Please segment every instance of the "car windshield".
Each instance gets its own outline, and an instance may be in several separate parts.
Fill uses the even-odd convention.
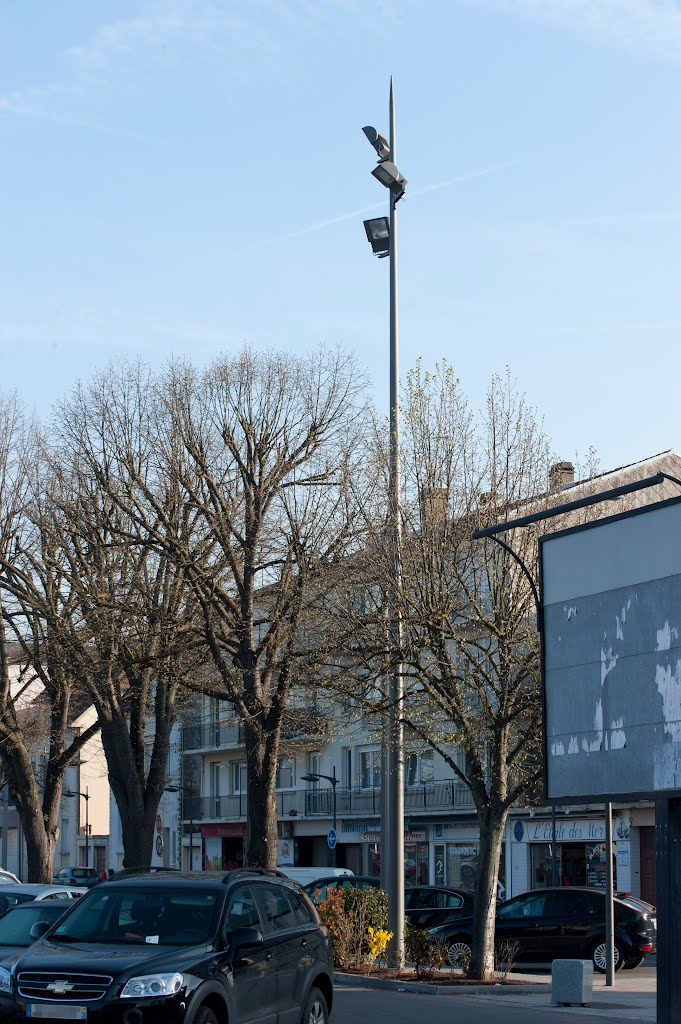
[[[55,922],[64,912],[64,907],[35,902],[32,906],[20,909],[11,910],[0,919],[0,946],[19,946],[26,947],[31,944],[30,933],[32,926],[41,921]]]
[[[66,942],[184,945],[202,944],[210,941],[215,931],[216,917],[220,909],[221,893],[204,889],[195,889],[157,885],[129,886],[112,883],[105,887],[96,887],[80,899],[73,912],[52,933],[51,940]]]

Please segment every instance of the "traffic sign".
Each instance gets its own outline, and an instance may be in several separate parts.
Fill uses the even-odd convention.
[[[335,829],[331,828],[329,831],[327,838],[327,842],[330,849],[332,850],[336,847],[337,843],[337,837]]]
[[[163,855],[164,844],[163,840],[163,836],[159,833],[156,837],[156,852],[159,857]]]
[[[157,814],[156,819],[156,832],[160,834],[163,828],[163,820],[160,814]]]

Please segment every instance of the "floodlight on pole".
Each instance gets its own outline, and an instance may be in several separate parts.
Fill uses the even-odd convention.
[[[385,160],[378,163],[376,167],[371,171],[372,175],[386,187],[390,189],[395,203],[403,196],[406,190],[407,179],[402,176],[395,164],[388,160]]]
[[[372,126],[365,126],[362,130],[372,146],[376,150],[378,157],[382,160],[388,157],[391,151],[390,146],[386,138],[382,135]]]
[[[390,250],[390,232],[389,219],[386,217],[382,217],[363,221],[368,240],[372,247],[372,251],[380,258],[387,256]]]
[[[390,143],[373,128],[363,128],[364,132],[379,156],[379,162],[371,173],[389,190],[389,220],[385,239],[386,225],[380,227],[390,260],[390,353],[390,441],[388,485],[391,555],[393,580],[387,594],[386,610],[394,660],[388,678],[389,710],[384,713],[381,748],[381,883],[388,893],[388,928],[394,934],[387,950],[392,966],[402,968],[404,959],[403,937],[404,931],[404,730],[402,719],[403,683],[403,668],[400,657],[402,638],[402,620],[398,597],[401,587],[400,439],[398,329],[397,218],[396,205],[405,192],[407,182],[394,163],[396,152],[395,112],[393,83],[391,77],[389,103]],[[370,227],[378,221],[368,221],[363,224],[373,250],[379,257],[386,250],[378,251]]]

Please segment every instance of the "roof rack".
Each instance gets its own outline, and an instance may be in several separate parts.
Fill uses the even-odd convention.
[[[247,875],[259,875],[283,878],[288,877],[284,873],[276,869],[270,869],[259,867],[242,867],[227,872],[222,880],[225,885],[236,876]]]
[[[114,872],[113,876],[108,880],[115,881],[128,877],[141,874],[155,873],[170,873],[177,872],[178,868],[170,867],[146,866],[137,866],[133,867],[126,867]]]

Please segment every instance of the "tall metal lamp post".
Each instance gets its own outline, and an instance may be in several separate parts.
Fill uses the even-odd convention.
[[[312,773],[301,776],[301,781],[312,782],[316,782],[322,779],[329,781],[332,787],[332,806],[333,830],[337,835],[337,805],[336,788],[339,780],[336,775],[335,764],[333,767],[333,775],[327,775],[323,773]],[[332,847],[332,866],[336,868],[337,858],[337,846]]]
[[[89,800],[90,798],[87,785],[85,792],[69,790],[63,791],[63,796],[70,797],[80,797],[85,800],[86,808],[86,821],[85,826],[86,830],[85,835],[85,866],[89,868],[89,837],[90,833],[89,822]]]
[[[405,193],[407,182],[396,167],[395,111],[393,83],[391,77],[389,99],[390,136],[388,140],[371,126],[363,127],[364,133],[378,155],[378,163],[371,173],[389,191],[389,216],[365,221],[364,227],[373,251],[379,258],[389,255],[390,265],[390,420],[389,505],[393,583],[388,599],[389,609],[389,625],[394,651],[398,652],[401,644],[401,619],[398,598],[401,580],[400,462],[399,405],[397,234],[396,205]],[[404,760],[402,714],[403,685],[401,664],[397,663],[391,671],[388,688],[389,706],[386,725],[387,741],[384,745],[382,772],[382,807],[381,850],[382,872],[389,898],[389,928],[394,937],[391,943],[391,958],[395,966],[401,967],[403,962],[404,906],[404,805],[403,786]]]

